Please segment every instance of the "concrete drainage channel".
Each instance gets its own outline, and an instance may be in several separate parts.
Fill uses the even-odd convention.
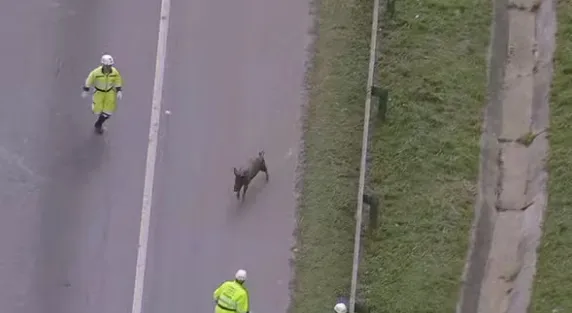
[[[548,146],[547,132],[549,124],[549,92],[553,69],[552,60],[555,47],[556,16],[554,0],[493,0],[495,10],[489,56],[489,102],[486,109],[481,146],[481,164],[479,182],[479,193],[476,205],[472,236],[457,313],[525,313],[528,308],[536,266],[537,250],[542,234],[541,228],[547,201],[547,173],[545,168]]]

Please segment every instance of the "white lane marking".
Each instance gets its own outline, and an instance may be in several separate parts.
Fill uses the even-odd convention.
[[[150,221],[153,189],[158,142],[158,136],[161,113],[163,83],[166,54],[166,45],[169,26],[170,0],[161,0],[161,6],[158,39],[153,93],[152,98],[152,105],[150,122],[148,148],[145,173],[140,225],[137,259],[132,308],[132,313],[142,313],[142,308],[143,294],[147,254]]]

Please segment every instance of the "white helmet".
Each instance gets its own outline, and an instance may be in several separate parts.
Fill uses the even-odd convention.
[[[343,303],[339,303],[335,305],[334,310],[337,313],[347,313],[347,308],[345,304]]]
[[[101,57],[101,64],[106,65],[112,65],[114,64],[114,60],[112,56],[110,55],[106,54]]]
[[[247,277],[247,274],[245,270],[241,269],[240,269],[236,272],[235,276],[236,280],[243,281],[245,281]]]

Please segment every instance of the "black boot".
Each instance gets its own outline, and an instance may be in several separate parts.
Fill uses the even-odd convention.
[[[104,132],[103,125],[103,123],[110,117],[106,114],[102,113],[103,114],[100,114],[97,120],[94,125],[95,130],[98,134],[102,134]]]

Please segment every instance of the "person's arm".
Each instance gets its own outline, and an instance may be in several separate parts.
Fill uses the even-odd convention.
[[[115,88],[117,92],[122,91],[123,81],[122,77],[119,71],[115,68],[114,69],[117,75],[114,84]]]
[[[237,313],[249,313],[249,303],[248,294],[249,293],[245,292],[240,296],[238,297],[237,302]]]
[[[222,288],[224,285],[224,283],[220,285],[213,293],[213,300],[216,301],[217,301],[220,296],[221,292],[222,292]]]
[[[91,89],[89,88],[92,87],[94,83],[95,74],[94,76],[95,70],[92,70],[88,75],[85,81],[83,88],[84,91],[87,92]]]

